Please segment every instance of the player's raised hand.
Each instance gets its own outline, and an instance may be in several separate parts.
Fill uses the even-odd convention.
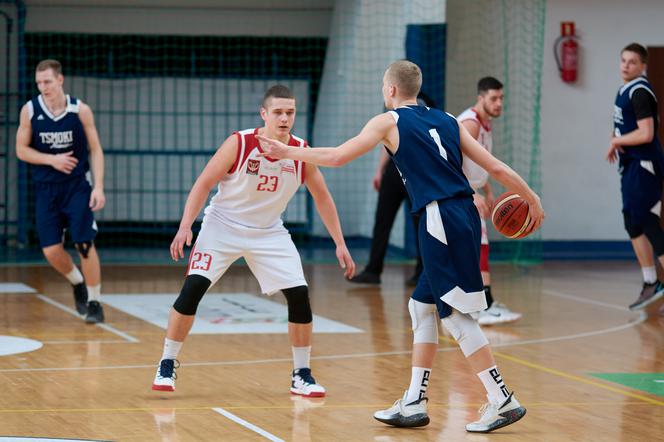
[[[538,229],[543,221],[545,217],[545,213],[538,195],[536,198],[534,201],[528,201],[529,209],[530,221],[524,232],[526,235]]]
[[[190,228],[184,228],[180,227],[173,240],[170,246],[170,250],[171,256],[174,261],[178,261],[179,258],[184,258],[184,245],[191,246],[193,234]]]
[[[336,251],[336,255],[340,266],[344,271],[344,276],[348,279],[352,278],[355,273],[356,266],[347,248],[344,243],[344,245],[337,246]]]
[[[261,147],[263,151],[262,153],[259,153],[260,156],[281,159],[287,158],[287,154],[292,148],[285,144],[277,140],[271,139],[259,134],[255,136],[260,140]]]
[[[97,211],[102,209],[105,205],[105,196],[103,190],[96,187],[92,189],[90,197],[89,206],[92,211]]]
[[[73,150],[65,153],[53,155],[53,157],[51,160],[51,166],[57,170],[61,172],[66,174],[70,174],[76,166],[78,162],[77,158],[73,156]]]

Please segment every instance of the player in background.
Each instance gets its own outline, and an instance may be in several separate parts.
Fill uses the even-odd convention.
[[[100,262],[94,243],[97,231],[93,213],[102,209],[105,205],[104,184],[104,156],[95,125],[92,109],[80,100],[64,93],[62,67],[57,60],[47,59],[40,62],[36,68],[35,78],[40,94],[26,103],[20,113],[20,123],[16,138],[16,152],[18,159],[32,164],[32,176],[35,183],[35,198],[36,220],[40,246],[49,264],[72,284],[76,308],[79,314],[85,315],[86,323],[98,323],[104,321],[103,309],[100,303],[101,279]],[[68,230],[80,258],[82,274],[74,264],[70,255],[64,250],[64,230]],[[86,176],[92,168],[93,188]]]
[[[409,302],[414,337],[411,382],[402,399],[397,400],[391,408],[374,413],[376,420],[395,426],[410,427],[427,425],[429,421],[426,393],[438,344],[438,319],[458,342],[471,367],[486,389],[488,402],[480,411],[480,419],[465,426],[468,432],[489,432],[513,423],[522,418],[526,411],[508,389],[497,367],[486,336],[470,314],[487,308],[479,264],[481,230],[479,214],[472,200],[473,191],[462,171],[462,153],[469,157],[509,190],[518,193],[529,203],[531,220],[526,233],[538,228],[544,217],[540,199],[514,171],[494,157],[472,137],[454,117],[439,110],[417,105],[416,97],[422,83],[422,73],[417,65],[405,60],[392,63],[384,74],[382,91],[386,108],[393,110],[377,115],[368,122],[359,134],[336,147],[326,148],[296,149],[274,139],[259,135],[266,156],[304,161],[324,166],[339,167],[355,159],[380,144],[384,145],[401,173],[415,213],[419,213],[418,239],[425,270]]]
[[[469,158],[463,157],[463,171],[475,193],[473,198],[480,215],[482,232],[480,258],[480,266],[488,308],[479,313],[478,318],[479,325],[490,325],[517,321],[523,315],[512,311],[505,305],[494,300],[492,293],[489,260],[489,241],[487,231],[486,219],[491,216],[491,209],[493,205],[494,197],[488,173]],[[477,140],[488,152],[492,153],[493,144],[492,131],[492,120],[501,116],[504,96],[502,82],[492,77],[483,77],[477,84],[477,99],[475,104],[460,114],[457,119],[465,128],[471,136]]]
[[[622,209],[625,228],[630,238],[642,272],[644,281],[640,296],[628,307],[634,310],[643,308],[664,296],[664,284],[657,279],[654,255],[664,266],[664,232],[660,224],[661,210],[662,184],[664,177],[664,155],[657,134],[659,122],[656,97],[645,74],[647,68],[648,54],[646,49],[638,43],[632,43],[621,50],[620,72],[623,82],[617,93],[614,106],[614,129],[606,158],[611,164],[618,160],[621,177]]]
[[[336,255],[346,277],[353,277],[355,265],[345,244],[336,208],[321,173],[315,165],[292,160],[281,160],[262,156],[257,136],[262,135],[276,138],[298,149],[307,149],[306,141],[290,133],[296,117],[296,102],[292,93],[286,86],[276,85],[266,91],[260,111],[265,126],[235,132],[225,140],[195,182],[186,202],[179,229],[170,247],[171,256],[176,261],[184,256],[184,245],[191,245],[193,235],[191,228],[211,189],[216,185],[219,190],[207,206],[199,235],[191,252],[187,275],[179,296],[171,309],[162,357],[152,386],[153,390],[174,391],[178,354],[193,324],[199,302],[210,287],[216,283],[234,261],[242,257],[260,284],[262,292],[270,295],[280,291],[286,296],[288,307],[288,332],[292,347],[294,369],[291,376],[291,393],[311,397],[325,396],[325,388],[317,383],[311,374],[310,361],[312,330],[312,314],[307,286],[299,254],[280,216],[301,184],[305,185],[313,197],[318,213],[336,245]]]

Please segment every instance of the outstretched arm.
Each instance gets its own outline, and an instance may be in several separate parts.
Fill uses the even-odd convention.
[[[325,226],[336,245],[336,254],[340,267],[345,270],[344,275],[347,278],[352,278],[355,272],[355,264],[346,246],[342,231],[340,222],[334,201],[326,185],[322,174],[318,168],[314,165],[305,163],[305,183],[314,200],[318,212]]]
[[[219,148],[215,154],[209,161],[203,171],[199,176],[193,186],[187,198],[178,231],[171,244],[170,251],[172,259],[176,261],[180,258],[184,258],[184,245],[190,246],[193,236],[191,228],[195,220],[203,206],[211,189],[226,175],[233,165],[236,158],[238,146],[237,137],[234,135],[230,135]]]
[[[263,150],[263,156],[268,156],[272,158],[287,158],[302,161],[320,166],[335,167],[342,166],[364,154],[380,143],[385,143],[389,147],[393,144],[387,139],[391,128],[396,128],[396,123],[391,115],[384,113],[373,118],[367,123],[359,134],[336,147],[324,147],[304,149],[289,146],[276,140],[266,138],[261,135],[257,135]]]
[[[504,186],[510,191],[517,193],[525,199],[528,203],[531,220],[526,232],[530,232],[537,229],[543,220],[545,215],[539,197],[517,173],[501,161],[497,159],[477,142],[468,132],[461,123],[459,125],[461,145],[462,152],[481,167],[487,171],[493,178]]]

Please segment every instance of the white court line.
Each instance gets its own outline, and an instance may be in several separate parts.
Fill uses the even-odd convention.
[[[43,301],[56,307],[78,318],[82,317],[74,310],[68,307],[61,303],[41,294],[36,294],[37,297]],[[96,326],[119,336],[131,343],[136,343],[140,342],[138,339],[112,327],[106,324],[101,324],[97,323]]]
[[[555,337],[509,342],[502,344],[490,344],[496,348],[502,348],[514,346],[544,343],[569,340],[605,334],[615,332],[629,328],[644,322],[647,318],[646,312],[641,312],[638,318],[632,319],[628,323],[599,330]],[[128,369],[154,368],[154,364],[148,365],[132,365],[110,366],[82,367],[38,368],[0,369],[0,373],[21,372],[43,372],[105,370]],[[196,362],[181,365],[184,367],[205,366],[226,366],[291,362],[292,358],[276,358],[272,359],[252,360]],[[403,355],[410,354],[412,350],[381,352],[348,354],[321,356],[312,356],[311,360],[330,360]],[[543,290],[543,293],[576,301],[629,312],[627,308],[618,305],[589,300],[572,295],[547,290]],[[457,351],[458,347],[448,347],[437,350],[441,352]]]
[[[227,411],[222,408],[213,408],[214,411],[241,425],[250,430],[255,432],[269,440],[275,442],[285,442],[284,440],[279,438],[268,432],[250,423]]]
[[[128,342],[125,340],[63,340],[57,341],[40,341],[46,345],[66,345],[87,344],[125,344]]]
[[[542,293],[549,295],[572,300],[583,303],[605,307],[622,311],[631,312],[628,308],[624,306],[613,304],[603,302],[584,298],[555,291],[547,289],[543,289]]]

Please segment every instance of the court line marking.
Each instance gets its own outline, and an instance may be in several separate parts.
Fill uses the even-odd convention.
[[[62,340],[60,341],[40,341],[45,345],[66,345],[87,344],[127,344],[127,340]]]
[[[210,411],[214,406],[207,406],[190,406],[163,408],[138,407],[134,408],[119,407],[115,408],[56,408],[34,409],[0,409],[0,414],[41,413],[111,413],[122,412],[129,413],[138,412],[142,413],[160,411]],[[564,408],[574,406],[587,406],[591,407],[602,406],[615,406],[617,401],[588,401],[584,402],[528,402],[528,408]],[[315,409],[350,409],[379,408],[384,407],[385,403],[378,404],[323,404]],[[226,406],[225,410],[289,410],[295,407],[291,405],[272,405],[266,406],[256,405],[238,406]],[[468,408],[475,409],[484,404],[478,403],[436,403],[427,405],[428,408],[453,409],[463,409]],[[643,406],[651,406],[641,401],[620,402],[620,405]]]
[[[618,310],[628,312],[632,312],[627,307],[618,305],[595,300],[583,298],[576,296],[552,290],[547,289],[543,289],[542,293],[553,296],[576,301],[582,303],[590,304]]]
[[[80,319],[81,317],[76,311],[68,307],[63,304],[48,297],[42,294],[36,294],[35,296],[41,300],[66,312]],[[139,343],[140,341],[136,338],[113,327],[107,324],[103,324],[97,323],[96,326],[119,336],[128,342],[133,343]]]
[[[271,441],[276,442],[285,442],[284,440],[279,438],[255,425],[250,423],[227,411],[222,408],[216,407],[211,409],[212,410],[239,424],[248,429],[262,436]]]
[[[587,384],[616,393],[641,400],[654,405],[664,406],[664,402],[625,390],[608,385],[558,370],[547,367],[512,356],[497,352],[494,352],[495,355],[513,362],[541,371],[571,380]]]
[[[611,333],[632,327],[646,320],[646,316],[643,312],[640,317],[627,323],[599,330],[556,337],[492,344],[492,348],[503,348],[515,346],[561,341]],[[82,371],[128,369],[155,368],[156,364],[138,364],[133,365],[94,366],[90,367],[66,367],[30,368],[0,369],[0,373],[25,372],[41,372]],[[280,363],[291,363],[293,358],[271,358],[273,359],[249,360],[221,361],[194,362],[182,364],[183,367],[227,366],[261,364]],[[413,350],[402,350],[400,351],[345,354],[318,356],[312,356],[311,360],[329,360],[394,356],[409,355]],[[444,352],[459,351],[458,346],[439,348],[436,352]],[[442,335],[438,338],[449,342],[449,338]]]

